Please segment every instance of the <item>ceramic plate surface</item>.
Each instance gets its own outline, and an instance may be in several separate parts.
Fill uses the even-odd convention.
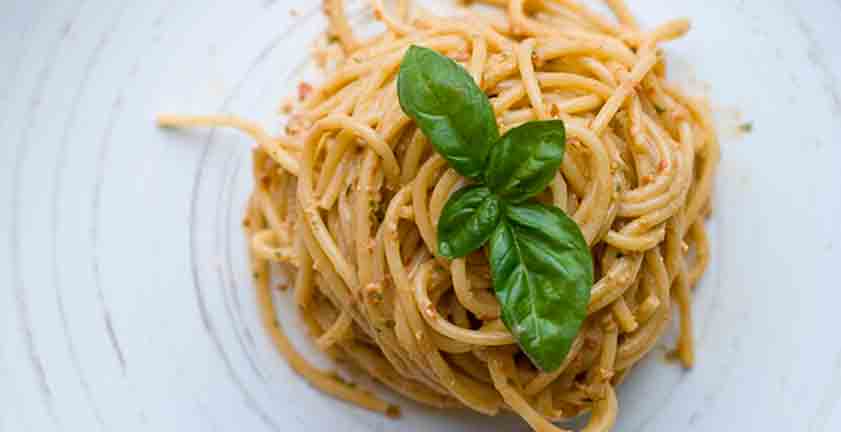
[[[294,374],[272,348],[258,321],[239,219],[251,187],[249,138],[228,130],[162,131],[153,125],[156,112],[237,113],[278,130],[278,103],[309,70],[309,44],[325,26],[319,2],[307,0],[152,0],[5,1],[0,16],[0,262],[0,431],[293,431],[528,430],[524,422],[510,415],[488,418],[462,411],[433,411],[403,401],[404,418],[397,422],[359,410],[320,394]],[[841,280],[841,48],[841,2],[834,0],[785,1],[779,0],[628,0],[637,15],[648,26],[683,15],[693,19],[693,29],[686,39],[666,45],[672,78],[713,99],[723,145],[711,233],[713,264],[695,293],[697,366],[689,373],[663,360],[666,344],[655,349],[621,388],[618,431],[841,431]],[[287,293],[279,299],[282,322],[300,349],[325,364],[305,338]],[[371,20],[358,0],[348,7],[355,23],[368,27]],[[752,123],[752,133],[738,133],[739,124]]]

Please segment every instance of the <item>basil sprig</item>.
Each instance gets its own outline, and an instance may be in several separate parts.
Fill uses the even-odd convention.
[[[477,183],[455,192],[445,205],[438,222],[438,254],[448,258],[463,257],[489,243],[489,258],[495,294],[500,302],[503,321],[532,362],[543,371],[555,371],[564,359],[585,317],[593,280],[593,265],[590,250],[577,224],[559,209],[533,201],[533,197],[544,191],[560,167],[565,150],[565,127],[561,120],[530,122],[512,129],[500,138],[491,104],[466,71],[452,60],[426,48],[411,46],[404,56],[397,81],[400,103],[404,112],[411,117],[436,149],[455,170]]]

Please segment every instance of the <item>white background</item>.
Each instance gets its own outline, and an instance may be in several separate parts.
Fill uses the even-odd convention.
[[[525,424],[508,414],[492,419],[457,411],[435,412],[404,402],[404,419],[394,422],[322,396],[293,374],[272,348],[257,321],[239,220],[250,187],[248,139],[230,131],[162,132],[153,126],[156,112],[238,113],[277,129],[275,111],[283,95],[293,89],[310,42],[324,26],[318,2],[302,0],[182,1],[150,0],[4,1],[0,10],[0,338],[0,431],[118,430],[193,431],[368,430],[526,430]],[[667,46],[677,80],[713,98],[724,143],[715,204],[712,268],[696,292],[697,367],[688,373],[662,360],[665,348],[657,348],[621,389],[619,431],[841,431],[841,281],[841,48],[841,1],[713,0],[704,1],[628,0],[646,25],[682,15],[694,19],[690,36]],[[301,334],[287,295],[280,296],[282,321],[303,351],[316,354]],[[738,123],[752,121],[753,133],[737,134]],[[358,20],[365,20],[357,4],[349,9]]]

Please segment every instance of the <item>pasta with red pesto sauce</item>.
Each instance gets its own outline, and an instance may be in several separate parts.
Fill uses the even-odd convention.
[[[553,422],[591,413],[584,431],[609,431],[619,414],[615,388],[665,331],[673,315],[680,317],[676,356],[687,369],[693,364],[691,292],[704,273],[710,255],[705,223],[710,211],[719,147],[708,103],[667,81],[664,53],[659,44],[684,36],[690,22],[680,19],[643,29],[622,0],[604,0],[615,17],[607,18],[572,0],[486,0],[481,8],[464,7],[454,16],[441,17],[408,1],[369,1],[385,31],[366,40],[354,32],[340,0],[323,0],[329,28],[318,53],[325,75],[319,85],[298,87],[300,99],[283,133],[271,136],[262,127],[234,116],[159,115],[161,127],[223,126],[239,129],[257,141],[253,154],[254,187],[244,219],[260,313],[267,332],[291,367],[320,391],[370,410],[398,417],[398,407],[331,371],[320,370],[297,352],[281,328],[273,302],[272,281],[288,280],[301,318],[318,348],[335,360],[349,364],[403,396],[431,407],[466,407],[490,416],[507,409],[521,416],[536,432],[562,430]],[[437,253],[437,224],[449,196],[471,182],[449,166],[399,104],[396,79],[404,54],[411,45],[429,48],[459,63],[488,98],[501,134],[529,121],[561,119],[566,127],[566,156],[547,189],[536,198],[562,210],[576,222],[592,254],[594,278],[584,320],[559,368],[545,372],[531,364],[502,320],[485,250],[450,260]]]

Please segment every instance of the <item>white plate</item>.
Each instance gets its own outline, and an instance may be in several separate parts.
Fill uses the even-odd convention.
[[[523,422],[507,414],[493,419],[458,411],[436,412],[403,402],[405,417],[396,423],[323,396],[295,376],[274,351],[258,323],[239,223],[244,200],[250,190],[248,139],[230,131],[162,132],[153,126],[155,112],[238,113],[276,127],[275,111],[282,96],[291,91],[311,40],[325,26],[317,2],[305,0],[191,1],[14,1],[0,16],[0,138],[0,236],[0,324],[0,431],[101,430],[203,431],[208,430],[527,430]],[[691,16],[694,26],[687,39],[667,45],[677,79],[701,90],[709,82],[724,140],[713,227],[713,262],[695,301],[698,366],[686,374],[654,352],[621,389],[619,431],[732,430],[841,431],[841,345],[840,340],[841,194],[841,6],[838,1],[719,0],[695,1],[642,0],[629,2],[648,25],[676,16]],[[315,354],[302,335],[288,300],[280,302],[285,324],[303,351]],[[753,122],[753,132],[740,138],[733,132],[741,121]]]

